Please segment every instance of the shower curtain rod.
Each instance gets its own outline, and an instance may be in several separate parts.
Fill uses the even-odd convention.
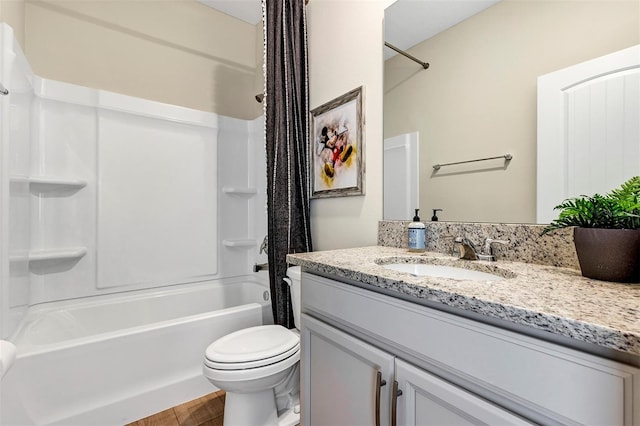
[[[429,67],[429,63],[425,62],[422,61],[404,51],[397,47],[385,41],[384,44],[398,53],[421,65],[424,69],[428,69]]]

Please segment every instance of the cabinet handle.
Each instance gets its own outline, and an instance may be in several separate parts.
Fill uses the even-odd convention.
[[[377,370],[376,379],[375,402],[375,425],[380,426],[380,407],[381,387],[386,385],[386,381],[382,379],[382,372]]]
[[[391,414],[391,426],[396,426],[397,424],[397,398],[403,394],[402,390],[398,390],[398,382],[394,380],[393,385],[392,391]]]

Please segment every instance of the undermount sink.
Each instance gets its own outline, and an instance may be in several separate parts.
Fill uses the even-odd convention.
[[[419,263],[392,263],[382,265],[384,268],[417,276],[425,276],[463,280],[492,281],[497,281],[504,280],[504,277],[485,272],[457,267],[450,266]]]

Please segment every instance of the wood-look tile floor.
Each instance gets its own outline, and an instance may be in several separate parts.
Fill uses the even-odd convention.
[[[125,426],[223,426],[225,391],[218,391],[186,403],[163,411],[131,423]]]

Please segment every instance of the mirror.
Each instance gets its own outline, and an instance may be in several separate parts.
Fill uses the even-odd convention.
[[[530,223],[536,222],[537,124],[537,78],[542,75],[640,43],[640,4],[633,0],[616,1],[526,0],[504,0],[474,12],[465,19],[447,28],[437,29],[437,33],[411,47],[393,39],[394,35],[413,33],[412,24],[406,20],[396,21],[394,8],[410,8],[429,3],[431,17],[448,16],[463,4],[478,1],[398,0],[385,13],[385,41],[397,46],[430,65],[427,69],[399,54],[385,61],[384,77],[384,139],[417,132],[419,141],[418,181],[419,207],[422,220],[429,220],[432,209],[441,208],[440,220],[474,222]],[[434,170],[433,165],[494,157],[498,159],[447,166]],[[430,26],[426,18],[415,11],[408,14],[419,18],[418,26]],[[403,216],[392,219],[411,219],[413,212],[412,208]],[[505,154],[511,154],[512,160],[503,159]]]

